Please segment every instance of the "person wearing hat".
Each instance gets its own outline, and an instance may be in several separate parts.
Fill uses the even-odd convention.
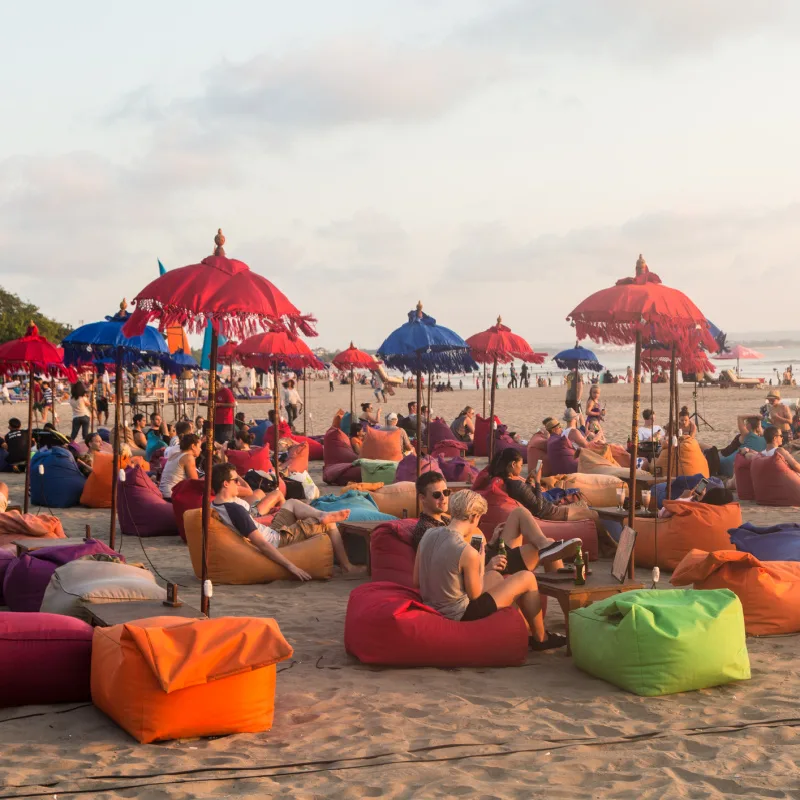
[[[401,430],[401,444],[403,455],[406,455],[412,452],[413,450],[408,434],[404,429],[398,427],[398,414],[395,412],[390,412],[385,418],[385,424],[379,428],[382,430],[387,431]]]
[[[547,445],[547,453],[551,471],[555,474],[571,474],[578,472],[578,453],[572,443],[564,435],[564,428],[559,420],[548,416],[543,422],[545,428],[549,434]]]
[[[784,444],[788,443],[790,436],[792,417],[790,409],[781,402],[781,394],[779,389],[771,389],[767,397],[767,416],[770,424],[780,430],[782,434]]]
[[[562,418],[566,424],[562,431],[562,436],[571,444],[577,453],[581,447],[587,447],[589,443],[578,427],[580,416],[574,409],[567,408]]]

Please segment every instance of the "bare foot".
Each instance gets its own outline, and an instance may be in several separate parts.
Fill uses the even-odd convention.
[[[331,512],[325,514],[320,518],[320,522],[327,524],[334,524],[338,522],[343,522],[349,518],[351,511],[348,509]]]
[[[343,574],[348,575],[359,575],[366,574],[368,568],[364,565],[357,565],[349,564],[342,567]]]

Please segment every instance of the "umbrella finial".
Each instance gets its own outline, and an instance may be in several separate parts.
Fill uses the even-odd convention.
[[[640,253],[636,263],[636,275],[638,276],[648,271],[648,267],[644,258],[642,254]]]
[[[225,253],[224,246],[226,239],[220,227],[217,234],[214,238],[214,240],[216,247],[214,253],[215,256],[220,256],[224,257]]]
[[[349,347],[349,349],[355,349],[355,347],[353,341],[351,340]]]
[[[120,303],[119,310],[120,308],[120,313],[124,313],[126,310],[128,305],[127,301],[124,297]]]
[[[420,299],[417,304],[416,309],[417,314],[417,318],[420,319],[422,318],[423,312],[422,313],[423,306]]]
[[[497,318],[497,324],[499,327],[502,323],[502,318],[499,314]]]

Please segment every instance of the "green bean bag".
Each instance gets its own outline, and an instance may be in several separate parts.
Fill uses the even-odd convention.
[[[570,641],[575,665],[584,671],[638,695],[655,696],[700,689],[750,678],[749,658],[746,647],[743,611],[738,597],[729,589],[705,590],[642,590],[621,593],[570,613]]]
[[[376,483],[381,482],[387,485],[394,482],[398,466],[398,462],[387,460],[361,458],[354,462],[354,464],[360,466],[362,482],[369,483]]]

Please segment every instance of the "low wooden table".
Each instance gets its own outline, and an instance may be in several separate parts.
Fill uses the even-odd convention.
[[[593,574],[587,576],[585,585],[575,586],[573,576],[555,573],[551,578],[547,573],[535,573],[540,595],[552,597],[557,600],[565,616],[567,640],[567,655],[571,655],[571,648],[569,640],[569,615],[572,610],[585,607],[593,603],[623,592],[645,588],[645,584],[636,580],[626,579],[624,583],[619,583],[606,570],[610,565],[600,565],[596,562],[592,562]]]
[[[590,508],[596,512],[601,520],[607,520],[625,523],[628,519],[630,512],[626,509],[620,509],[617,507],[597,507],[591,506]],[[640,509],[635,510],[635,518],[648,519],[654,519],[658,514]]]
[[[6,512],[16,511],[22,513],[23,508],[21,504],[13,503],[9,503],[6,508]]]
[[[342,535],[348,534],[362,537],[365,541],[366,547],[366,558],[367,574],[371,576],[370,541],[371,533],[378,525],[383,524],[383,521],[369,521],[355,522],[345,521],[337,523],[338,529]]]
[[[83,604],[91,616],[91,621],[94,626],[105,627],[130,622],[135,620],[163,616],[196,619],[207,619],[206,615],[197,609],[185,604],[177,607],[166,606],[160,601],[134,601],[94,603],[84,602]]]
[[[455,492],[466,489],[471,489],[472,485],[471,483],[463,482],[447,482],[447,487],[451,489],[454,493]]]
[[[84,544],[87,540],[82,537],[58,538],[34,537],[30,538],[22,538],[11,541],[16,546],[17,556],[40,549],[54,547],[58,547],[75,546]]]

